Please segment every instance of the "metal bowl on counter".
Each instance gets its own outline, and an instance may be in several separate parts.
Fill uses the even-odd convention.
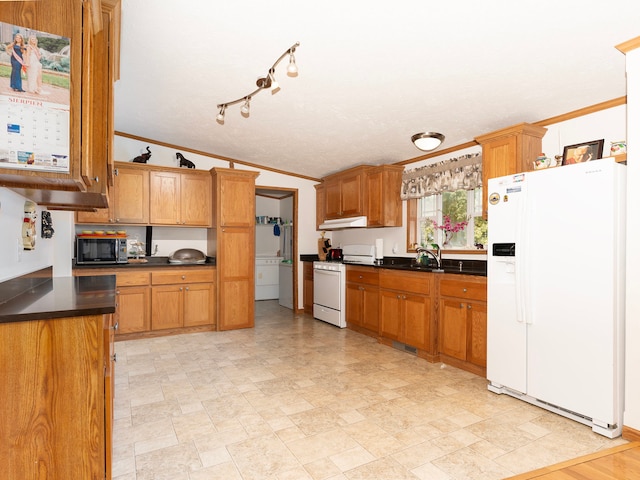
[[[168,259],[169,263],[182,264],[202,264],[206,262],[206,255],[202,252],[196,249],[186,248],[177,250],[170,255]]]

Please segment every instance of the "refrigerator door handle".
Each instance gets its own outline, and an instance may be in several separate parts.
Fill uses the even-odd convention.
[[[515,272],[516,320],[520,323],[529,323],[530,319],[528,314],[527,289],[527,277],[528,265],[526,252],[529,246],[527,242],[528,236],[528,222],[524,221],[528,207],[527,202],[526,186],[522,185],[519,202],[518,203],[516,219],[516,231]]]

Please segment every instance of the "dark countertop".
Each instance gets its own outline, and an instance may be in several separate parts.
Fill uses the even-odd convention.
[[[447,259],[442,259],[442,265],[444,272],[438,272],[442,273],[462,275],[487,276],[487,264],[486,260],[469,260]],[[425,266],[416,264],[414,257],[384,257],[381,264],[370,265],[352,264],[365,267],[376,268],[433,273],[434,266],[429,265]],[[318,256],[309,254],[307,255],[300,255],[300,261],[307,262],[318,261]]]
[[[216,257],[207,257],[205,263],[199,264],[185,264],[169,263],[168,257],[157,256],[159,257],[144,257],[148,262],[138,263],[106,264],[91,264],[77,265],[74,258],[72,266],[73,269],[85,269],[106,268],[129,269],[145,267],[172,268],[179,267],[183,268],[200,267],[212,267],[216,266]]]
[[[99,276],[65,277],[41,278],[36,281],[30,280],[26,284],[22,278],[13,279],[0,284],[0,290],[18,284],[18,288],[27,287],[10,298],[0,299],[0,323],[95,315],[115,313],[115,275]]]

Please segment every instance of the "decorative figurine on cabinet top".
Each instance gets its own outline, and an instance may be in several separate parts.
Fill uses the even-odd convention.
[[[176,152],[176,157],[179,161],[179,166],[180,168],[184,167],[191,168],[195,169],[195,164],[191,161],[185,158],[180,152]]]
[[[151,152],[149,146],[146,147],[147,153],[143,153],[132,160],[132,162],[137,163],[144,163],[146,164],[151,157]]]

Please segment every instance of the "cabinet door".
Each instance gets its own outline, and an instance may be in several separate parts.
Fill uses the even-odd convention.
[[[399,340],[401,333],[401,309],[402,295],[397,292],[381,289],[379,294],[380,296],[380,336],[394,340]]]
[[[346,288],[346,319],[347,323],[359,326],[362,326],[362,322],[364,306],[364,294],[363,296],[364,287],[358,284],[351,283],[347,283]]]
[[[94,212],[88,211],[80,211],[76,212],[76,224],[99,224],[103,225],[112,223],[115,221],[113,213],[113,187],[109,191],[109,208],[98,209]]]
[[[439,350],[442,353],[461,360],[466,360],[467,344],[467,303],[458,300],[445,298],[440,300]]]
[[[116,223],[141,224],[147,224],[149,221],[149,174],[148,170],[118,167],[114,181],[114,214]]]
[[[320,231],[320,225],[324,222],[326,217],[325,212],[325,189],[323,185],[315,185],[316,193],[316,229]]]
[[[137,286],[133,287],[118,287],[116,292],[117,296],[117,315],[116,320],[118,324],[117,334],[122,334],[138,332],[145,332],[150,330],[150,287],[146,286]]]
[[[168,285],[166,286],[156,286],[152,287],[152,317],[151,324],[152,330],[159,330],[173,328],[183,327],[184,296],[184,286]]]
[[[149,181],[149,219],[152,224],[176,225],[180,223],[180,204],[181,186],[179,173],[160,171],[151,171]]]
[[[401,305],[402,310],[403,326],[401,340],[408,345],[425,350],[429,350],[430,326],[431,298],[425,296],[404,294]]]
[[[221,204],[217,207],[219,212],[219,224],[222,226],[246,227],[255,225],[255,177],[230,174],[220,176],[220,194],[217,198]],[[246,252],[248,244],[244,244],[244,248]],[[248,203],[250,198],[253,203]]]
[[[361,326],[373,332],[378,333],[380,325],[379,318],[379,288],[365,285],[363,285],[361,290],[362,294],[362,307]]]
[[[341,179],[341,215],[345,217],[355,216],[363,214],[363,210],[364,204],[363,200],[364,196],[362,181],[363,178],[362,173],[350,176]]]
[[[181,224],[186,225],[210,227],[212,222],[211,195],[211,177],[207,175],[181,174],[181,190],[180,213]]]
[[[324,188],[324,214],[326,219],[333,219],[341,217],[342,213],[341,188],[341,184],[339,180],[326,181]]]
[[[314,293],[313,291],[314,287],[313,274],[313,262],[304,262],[303,271],[303,296],[304,312],[306,313],[313,314],[313,297]]]
[[[184,318],[183,325],[186,327],[204,325],[209,325],[213,324],[214,298],[214,293],[213,284],[204,283],[202,284],[192,284],[185,286],[184,295]]]
[[[253,252],[253,246],[255,242],[253,228],[238,228],[226,227],[219,229],[217,260],[218,284],[218,330],[227,330],[241,328],[249,328],[254,326],[254,317],[255,285],[254,281],[255,259]]]
[[[486,303],[474,302],[470,302],[467,309],[468,317],[468,324],[469,332],[467,344],[467,360],[474,364],[482,367],[486,367],[487,351],[487,308]]]

